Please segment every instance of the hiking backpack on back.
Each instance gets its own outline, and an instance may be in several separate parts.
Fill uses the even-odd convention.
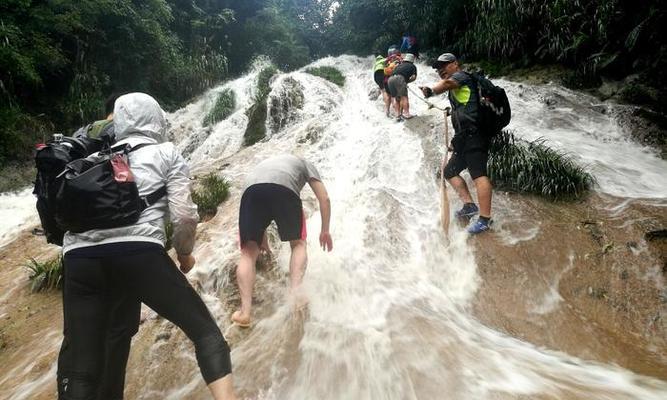
[[[511,115],[511,111],[510,104],[504,89],[494,84],[482,74],[472,73],[471,75],[476,86],[479,100],[478,113],[479,111],[480,130],[490,137],[494,136],[510,123]]]
[[[65,170],[57,176],[55,183],[56,198],[55,207],[55,221],[63,230],[78,233],[94,229],[106,229],[131,225],[137,221],[144,209],[153,204],[166,194],[166,185],[146,196],[139,196],[138,188],[129,167],[128,154],[143,147],[153,145],[148,143],[134,146],[121,145],[103,150],[96,156],[74,160],[66,165]]]
[[[55,219],[56,201],[56,178],[65,168],[67,164],[74,160],[85,157],[102,149],[105,143],[113,142],[113,132],[99,139],[88,138],[84,136],[74,137],[69,137],[59,134],[55,134],[53,139],[45,144],[38,145],[34,159],[37,172],[33,192],[37,199],[36,206],[47,242],[61,246],[65,231],[58,224]]]

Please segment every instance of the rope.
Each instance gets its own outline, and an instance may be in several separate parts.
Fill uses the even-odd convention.
[[[439,107],[432,103],[428,101],[424,98],[419,95],[418,93],[413,90],[408,86],[408,90],[409,90],[421,100],[427,104],[429,109],[434,108],[444,112],[445,110],[445,108],[443,108]]]

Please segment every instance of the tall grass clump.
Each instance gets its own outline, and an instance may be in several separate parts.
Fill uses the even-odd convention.
[[[230,89],[224,89],[218,96],[214,107],[211,109],[202,122],[203,126],[207,126],[212,125],[225,119],[231,115],[235,108],[236,102],[235,93]]]
[[[504,131],[492,139],[489,154],[489,176],[495,186],[501,189],[522,193],[530,193],[540,195],[553,200],[567,200],[579,198],[595,184],[595,179],[585,169],[578,165],[566,154],[549,148],[542,139],[531,142],[515,138],[512,132]]]
[[[62,260],[62,255],[55,258],[44,262],[38,262],[32,257],[26,267],[30,271],[29,279],[31,282],[31,291],[36,292],[54,289],[61,288],[63,267]]]
[[[217,208],[222,202],[228,198],[229,194],[229,183],[223,178],[219,177],[212,172],[201,179],[198,190],[193,190],[192,194],[192,198],[197,207],[201,219],[206,219],[214,216],[217,212]]]
[[[322,78],[327,80],[339,86],[339,87],[343,87],[345,83],[345,78],[339,70],[334,67],[326,66],[321,67],[313,68],[306,68],[305,72]]]
[[[257,90],[254,97],[254,103],[249,109],[246,114],[249,120],[244,136],[244,144],[249,147],[265,137],[266,133],[266,128],[265,124],[267,115],[267,98],[271,90],[270,84],[270,80],[277,72],[277,68],[272,65],[263,69],[258,75]]]

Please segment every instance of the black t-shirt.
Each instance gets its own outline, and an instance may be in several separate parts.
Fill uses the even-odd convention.
[[[459,84],[458,88],[450,90],[448,94],[449,100],[452,107],[452,120],[456,133],[461,133],[471,131],[477,131],[478,127],[478,95],[475,89],[475,85],[471,77],[468,73],[461,71],[456,71],[450,78]]]
[[[401,75],[405,78],[406,82],[409,81],[410,77],[417,74],[417,69],[414,64],[410,62],[404,61],[395,68],[392,75]]]

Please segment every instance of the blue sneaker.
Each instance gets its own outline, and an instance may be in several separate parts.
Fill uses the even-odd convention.
[[[483,232],[489,230],[491,225],[493,221],[491,220],[483,220],[478,218],[475,222],[468,227],[467,230],[469,234],[478,234]]]
[[[476,204],[472,203],[467,203],[459,210],[455,212],[455,216],[458,218],[469,218],[477,214],[478,214],[479,210],[478,206]]]

